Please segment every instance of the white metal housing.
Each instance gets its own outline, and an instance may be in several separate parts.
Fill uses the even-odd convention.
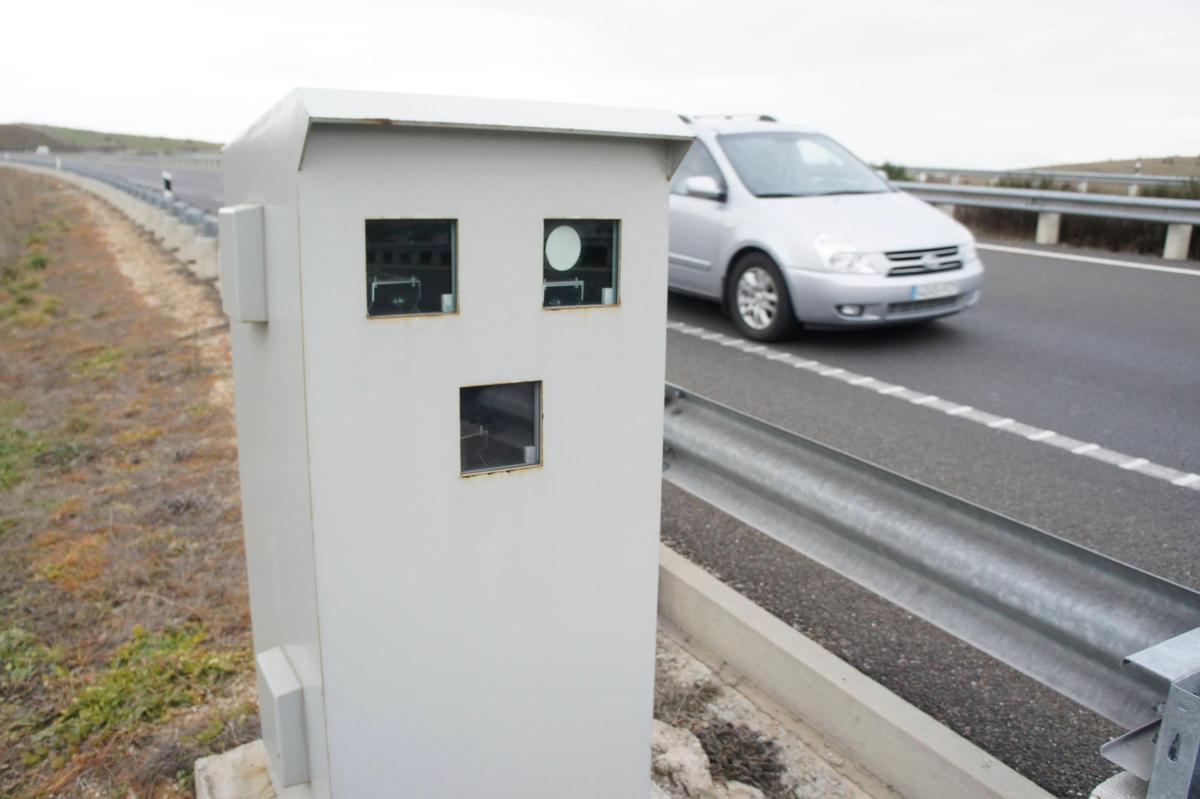
[[[267,324],[233,323],[239,449],[255,650],[282,649],[303,688],[309,783],[281,792],[287,797],[635,797],[647,795],[653,673],[666,280],[668,178],[689,145],[690,133],[673,114],[491,100],[297,90],[225,148],[225,202],[262,206]],[[456,219],[458,256],[458,312],[418,317],[367,318],[364,302],[364,220],[380,218]],[[542,465],[468,477],[460,476],[458,398],[462,386],[541,380]],[[620,219],[620,305],[552,311],[542,308],[542,221],[557,218]]]

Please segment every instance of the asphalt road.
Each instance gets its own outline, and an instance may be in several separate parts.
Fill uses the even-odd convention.
[[[984,250],[987,274],[982,304],[962,315],[919,327],[843,332],[805,332],[772,348],[867,376],[1092,444],[1185,473],[1200,471],[1200,273],[1183,275]],[[978,504],[1194,588],[1200,587],[1200,491],[1087,456],[837,379],[673,330],[668,332],[668,381]],[[668,484],[663,499],[663,538],[670,544],[815,640],[1058,795],[1081,796],[1113,770],[1095,752],[1116,731],[1111,724]],[[171,168],[178,197],[212,212],[222,204],[219,172]],[[674,295],[667,306],[670,320],[735,337],[736,331],[715,305]],[[107,169],[157,187],[161,168],[107,162]],[[1093,253],[1105,257],[1162,266],[1157,259]]]

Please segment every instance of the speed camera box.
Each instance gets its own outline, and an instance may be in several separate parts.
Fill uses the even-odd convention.
[[[474,99],[298,89],[224,149],[225,194],[234,241],[222,242],[223,280],[241,292],[231,312],[245,534],[260,692],[272,779],[283,797],[639,797],[648,795],[664,364],[668,180],[691,141],[687,127],[670,113]]]

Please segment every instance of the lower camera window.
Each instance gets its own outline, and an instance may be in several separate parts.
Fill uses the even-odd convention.
[[[454,220],[375,219],[366,221],[366,295],[368,316],[377,317],[453,313],[457,311],[456,256],[456,224]]]
[[[460,388],[460,424],[461,474],[469,474],[533,466],[541,463],[541,381],[466,387]]]
[[[544,221],[543,262],[543,307],[548,308],[612,305],[617,303],[618,280],[619,224],[617,220],[548,219]]]

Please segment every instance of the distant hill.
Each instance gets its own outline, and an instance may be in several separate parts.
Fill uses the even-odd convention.
[[[1138,171],[1137,166],[1140,162],[1140,172],[1149,175],[1183,176],[1200,179],[1200,156],[1171,156],[1156,158],[1140,158],[1121,160],[1109,160],[1101,162],[1068,164],[1036,167],[1040,169],[1070,171],[1087,171],[1131,174]]]
[[[22,151],[33,150],[42,145],[48,146],[53,152],[98,151],[121,151],[150,153],[211,152],[219,150],[220,144],[195,140],[102,132],[26,123],[0,124],[0,150]]]

